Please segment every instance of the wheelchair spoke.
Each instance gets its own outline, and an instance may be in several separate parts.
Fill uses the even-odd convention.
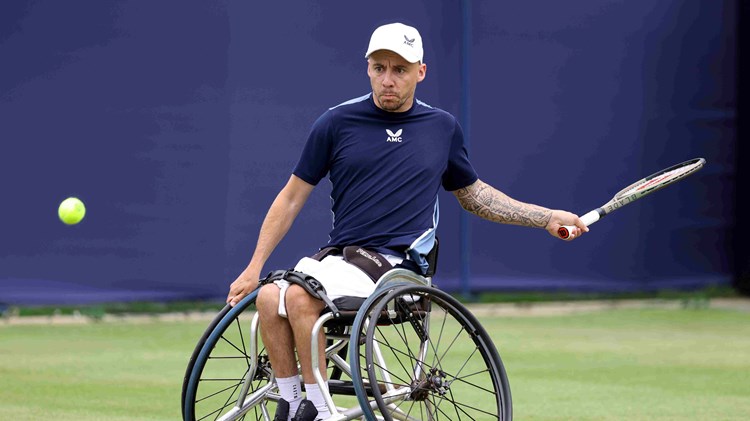
[[[198,399],[196,399],[196,403],[199,403],[203,401],[225,393],[226,392],[232,390],[233,394],[241,384],[243,379],[236,379],[237,383],[216,391],[213,393]],[[202,381],[221,381],[223,382],[228,381],[232,381],[232,379],[202,379]]]
[[[230,339],[223,335],[222,334],[221,339],[228,344],[237,351],[241,355],[237,356],[227,357],[223,357],[223,358],[239,358],[244,359],[249,367],[249,357],[244,349],[242,349],[237,345],[236,345],[234,340]],[[240,341],[242,341],[241,334],[241,330],[239,330],[240,337]],[[244,343],[241,343],[242,348],[244,348]],[[212,358],[222,358],[222,357],[211,357]]]
[[[418,361],[417,357],[413,353],[409,347],[408,338],[400,335],[399,336],[402,341],[406,346],[406,351],[403,350],[391,345],[389,339],[382,334],[383,339],[375,339],[379,344],[384,345],[386,349],[390,352],[394,360],[399,363],[403,372],[408,373],[410,369],[406,365],[403,360],[408,358],[412,361]],[[388,367],[382,366],[378,363],[373,363],[383,370],[387,370]],[[399,378],[402,382],[406,382],[407,378]],[[387,371],[392,375],[397,374],[391,370]]]
[[[234,324],[236,326],[236,330],[239,337],[239,342],[242,347],[242,351],[241,352],[244,357],[249,368],[250,364],[250,356],[249,356],[246,348],[246,344],[243,333],[242,328],[240,324],[239,317]]]

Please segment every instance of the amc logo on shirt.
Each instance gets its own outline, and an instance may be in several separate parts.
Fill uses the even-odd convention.
[[[386,129],[388,136],[386,141],[389,142],[398,142],[398,143],[402,142],[402,137],[401,137],[403,130],[404,129],[400,129],[395,132],[395,133],[390,130],[391,129]]]

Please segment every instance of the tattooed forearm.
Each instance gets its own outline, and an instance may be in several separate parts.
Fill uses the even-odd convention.
[[[478,179],[476,182],[465,188],[453,192],[464,209],[483,218],[494,222],[534,227],[545,228],[551,217],[552,211],[546,208],[517,201]]]

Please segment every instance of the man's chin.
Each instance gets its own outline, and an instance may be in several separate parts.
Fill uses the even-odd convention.
[[[389,99],[387,99],[381,98],[379,102],[382,109],[388,111],[393,111],[398,110],[401,106],[402,105],[398,100],[397,98]]]

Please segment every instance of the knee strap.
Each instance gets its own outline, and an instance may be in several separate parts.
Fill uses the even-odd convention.
[[[313,297],[322,300],[332,313],[335,319],[340,317],[340,312],[336,306],[328,296],[323,286],[318,280],[311,276],[304,273],[292,270],[278,270],[269,273],[265,278],[260,280],[260,285],[264,285],[270,283],[280,280],[285,280],[291,284],[295,284],[300,286]]]

